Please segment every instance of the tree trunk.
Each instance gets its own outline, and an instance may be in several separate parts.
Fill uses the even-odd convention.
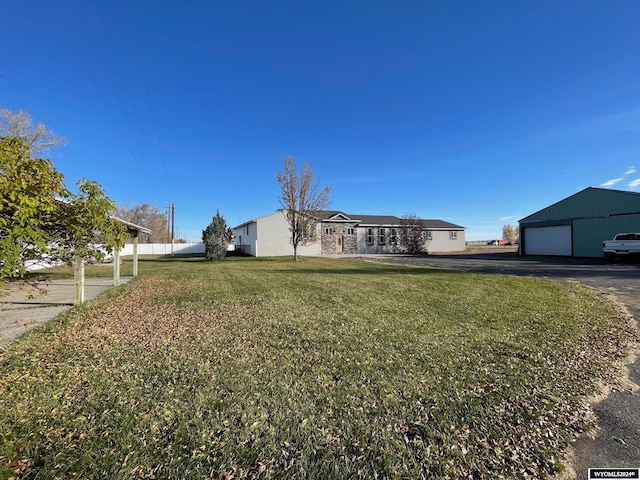
[[[294,261],[296,262],[298,261],[297,250],[297,245],[294,245]]]

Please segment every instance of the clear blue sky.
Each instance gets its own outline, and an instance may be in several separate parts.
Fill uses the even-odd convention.
[[[424,218],[438,218],[467,227],[467,240],[500,238],[502,227],[589,186],[603,186],[640,192],[640,1],[333,1],[93,0],[35,0],[27,2],[7,1],[2,6],[4,46],[0,55],[0,107],[26,111],[70,142],[49,155],[70,186],[83,177],[100,182],[109,196],[120,205],[176,203],[176,225],[180,236],[196,242],[218,208],[230,226],[274,211],[279,206],[276,174],[287,156],[310,163],[322,183],[333,187],[331,208],[357,214],[415,214]]]

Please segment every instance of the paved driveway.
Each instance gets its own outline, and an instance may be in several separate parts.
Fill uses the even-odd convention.
[[[576,281],[612,294],[629,309],[636,321],[640,320],[640,261],[607,261],[599,259],[582,259],[551,257],[520,257],[509,254],[479,253],[481,254],[454,255],[406,256],[402,255],[368,256],[368,260],[394,264],[409,265],[471,272],[541,277],[565,281]],[[593,407],[601,428],[595,440],[581,439],[575,445],[577,455],[576,470],[578,479],[587,479],[587,469],[599,467],[625,467],[640,468],[640,390],[635,392],[625,391],[614,392],[604,401]],[[640,357],[629,367],[631,380],[640,386]]]
[[[45,295],[40,294],[21,282],[10,282],[5,296],[0,296],[0,348],[32,329],[54,318],[72,307],[74,296],[74,280],[52,280],[41,286],[47,291]],[[113,287],[113,278],[86,278],[85,283],[85,301],[91,300],[101,293]],[[133,277],[121,277],[120,283],[124,284]],[[34,298],[29,298],[30,294]]]

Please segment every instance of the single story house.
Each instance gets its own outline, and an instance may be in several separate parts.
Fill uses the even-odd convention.
[[[399,240],[402,220],[398,217],[381,215],[353,215],[338,211],[320,211],[315,224],[315,235],[314,240],[298,247],[298,255],[349,254],[395,253],[400,251]],[[233,228],[235,250],[255,256],[283,256],[292,254],[291,234],[285,211],[279,210],[273,213],[247,221]],[[463,251],[466,246],[464,227],[441,220],[421,220],[422,227],[426,230],[426,249],[430,252],[446,252]]]
[[[613,238],[617,233],[640,232],[640,193],[602,188],[589,187],[524,218],[519,221],[520,235],[519,252],[523,255],[550,255],[584,257],[603,257],[602,242]]]

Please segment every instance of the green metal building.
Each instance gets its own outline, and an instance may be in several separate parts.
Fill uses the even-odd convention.
[[[583,257],[602,257],[602,241],[613,239],[617,233],[640,232],[640,193],[634,192],[590,187],[520,220],[520,253],[524,255],[553,255]]]

